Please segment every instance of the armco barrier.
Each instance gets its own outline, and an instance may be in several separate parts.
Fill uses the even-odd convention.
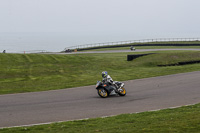
[[[139,57],[148,55],[152,54],[156,54],[154,53],[149,53],[147,54],[139,54],[131,55],[127,55],[127,61],[131,61]]]

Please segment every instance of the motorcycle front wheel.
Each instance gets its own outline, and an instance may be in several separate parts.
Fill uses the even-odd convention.
[[[118,93],[120,96],[125,96],[126,95],[126,91],[124,87],[122,89],[121,87]]]
[[[108,97],[109,94],[108,93],[105,89],[101,88],[102,89],[98,89],[97,92],[100,97],[104,98]]]

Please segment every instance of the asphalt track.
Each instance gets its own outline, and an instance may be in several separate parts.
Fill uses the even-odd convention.
[[[49,91],[29,93],[18,94],[0,95],[0,128],[5,127],[18,126],[44,123],[62,121],[81,119],[116,115],[126,113],[131,113],[162,109],[172,107],[187,105],[191,104],[200,103],[200,70],[195,72],[185,73],[165,76],[142,79],[135,80],[125,81],[125,87],[127,90],[127,95],[124,97],[114,95],[108,98],[100,98],[97,94],[95,89],[95,85],[75,88],[58,90],[54,91]]]
[[[182,50],[180,51],[184,50],[195,51],[200,51],[200,49],[198,48],[168,48],[164,49],[136,49],[135,51],[127,50],[113,50],[99,51],[80,51],[76,52],[62,53],[56,53],[59,54],[77,54],[92,53],[117,53],[124,52],[128,53],[126,52],[132,53],[143,52],[162,51],[178,51]]]
[[[168,48],[164,49],[136,49],[135,51],[127,50],[113,50],[97,51],[86,51],[70,52],[62,53],[54,52],[42,53],[45,54],[82,54],[97,53],[119,53],[124,52],[128,53],[126,52],[130,53],[145,52],[160,51],[181,51],[179,50],[184,51],[182,50],[191,51],[200,51],[200,48]]]

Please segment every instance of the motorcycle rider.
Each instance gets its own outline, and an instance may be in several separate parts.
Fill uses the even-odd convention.
[[[107,71],[103,71],[102,74],[103,81],[102,79],[103,82],[108,82],[112,85],[116,87],[118,91],[118,86],[115,81],[114,82],[110,75],[108,75]]]

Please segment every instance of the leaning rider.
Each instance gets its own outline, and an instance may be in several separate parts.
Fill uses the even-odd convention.
[[[107,71],[103,71],[102,74],[103,82],[108,82],[112,85],[114,85],[118,90],[118,87],[115,81],[113,81],[111,77],[109,76],[111,75],[108,75]]]

